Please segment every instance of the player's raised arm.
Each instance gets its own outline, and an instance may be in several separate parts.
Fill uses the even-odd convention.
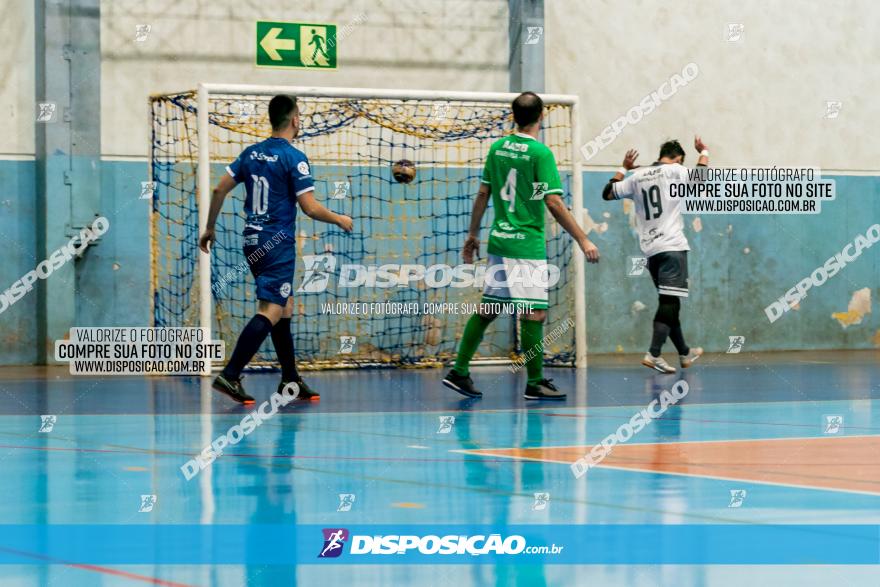
[[[622,165],[615,174],[604,187],[602,196],[604,200],[608,201],[621,198],[626,196],[619,193],[615,194],[614,184],[624,180],[626,172],[637,167],[635,163],[639,153],[636,149],[629,149],[625,155]]]
[[[697,163],[697,167],[704,167],[708,166],[709,160],[709,153],[707,145],[704,143],[698,134],[695,138],[694,145],[699,154],[699,157]]]
[[[353,229],[353,221],[349,216],[338,214],[331,211],[315,200],[313,191],[309,191],[297,197],[301,210],[308,216],[313,219],[318,221],[336,225],[346,232],[350,233]]]
[[[479,258],[479,250],[480,242],[479,238],[482,221],[485,212],[487,208],[489,199],[491,195],[491,189],[488,183],[482,183],[473,204],[471,217],[468,234],[465,241],[462,254],[463,259],[466,263],[470,264],[474,262],[474,257]]]
[[[215,238],[215,224],[226,196],[237,184],[236,180],[230,175],[226,174],[221,179],[213,190],[208,216],[206,228],[199,240],[199,248],[207,254]]]

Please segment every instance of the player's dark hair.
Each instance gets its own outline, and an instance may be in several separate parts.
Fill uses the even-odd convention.
[[[520,94],[512,103],[513,116],[516,124],[519,128],[524,128],[536,122],[540,117],[544,107],[542,99],[538,95],[533,92],[528,91]]]
[[[283,130],[290,122],[297,109],[297,101],[296,97],[287,95],[277,95],[271,99],[268,108],[269,117],[273,130]]]
[[[674,158],[681,155],[683,162],[685,157],[685,152],[678,140],[671,140],[662,144],[660,148],[659,159],[666,158]]]

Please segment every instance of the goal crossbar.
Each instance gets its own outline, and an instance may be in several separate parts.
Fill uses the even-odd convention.
[[[514,93],[505,93],[393,89],[349,88],[341,87],[291,86],[203,83],[198,86],[199,92],[245,95],[253,94],[262,95],[286,94],[305,97],[406,100],[443,100],[510,103],[520,94]],[[578,103],[578,95],[543,94],[539,95],[545,104],[574,105]]]

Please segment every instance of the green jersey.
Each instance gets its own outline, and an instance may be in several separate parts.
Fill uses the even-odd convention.
[[[562,194],[563,190],[553,153],[547,146],[527,134],[516,133],[500,139],[493,143],[488,153],[481,182],[490,186],[494,213],[494,218],[488,242],[488,253],[509,258],[545,260],[546,256],[544,197],[548,194]]]

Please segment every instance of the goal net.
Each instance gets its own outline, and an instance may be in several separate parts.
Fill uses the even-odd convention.
[[[273,94],[288,93],[299,97],[301,131],[294,144],[309,157],[318,200],[332,210],[354,218],[353,235],[298,213],[294,239],[275,245],[297,247],[297,269],[292,283],[295,306],[292,329],[298,361],[311,366],[406,365],[432,364],[453,358],[468,315],[454,312],[480,302],[481,287],[431,287],[422,278],[395,285],[341,287],[338,272],[345,265],[361,266],[364,276],[386,265],[455,266],[462,264],[461,253],[488,148],[494,140],[513,131],[509,105],[513,95],[417,92],[201,85],[197,91],[151,97],[152,132],[149,164],[153,189],[151,223],[151,282],[154,326],[209,326],[214,339],[225,340],[228,356],[239,332],[256,311],[255,287],[242,251],[244,188],[241,184],[228,196],[216,227],[216,242],[210,256],[198,252],[199,225],[205,221],[211,188],[244,148],[270,136],[267,105]],[[575,364],[577,333],[583,326],[583,312],[575,308],[584,291],[576,283],[582,260],[573,242],[547,214],[547,260],[560,269],[560,281],[551,289],[544,355],[547,364]],[[548,97],[541,140],[554,151],[565,189],[565,199],[580,214],[579,170],[573,152],[573,97]],[[510,361],[519,351],[515,316],[500,316],[487,332],[476,360]],[[392,175],[392,163],[404,159],[414,162],[417,176],[409,185],[396,182]],[[276,358],[269,340],[254,361],[271,366]],[[484,264],[491,208],[484,219],[481,250]],[[317,287],[308,266],[322,269]],[[303,287],[303,276],[310,277],[310,286]]]

